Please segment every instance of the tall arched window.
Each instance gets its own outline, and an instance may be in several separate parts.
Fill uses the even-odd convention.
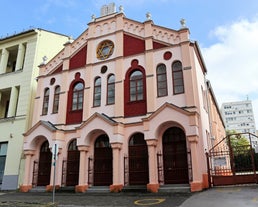
[[[53,108],[53,113],[58,113],[59,105],[60,91],[60,86],[56,86],[55,89],[54,95]]]
[[[179,61],[175,61],[172,65],[172,70],[173,84],[173,88],[174,94],[179,94],[184,93],[184,82],[183,78],[182,63]]]
[[[130,75],[130,101],[136,101],[143,100],[143,75],[141,71],[137,70]]]
[[[72,105],[72,111],[79,110],[81,110],[83,107],[83,91],[84,87],[83,83],[79,82],[75,84],[73,88]]]
[[[49,88],[46,88],[44,92],[43,103],[42,111],[42,115],[46,115],[48,113],[49,99],[49,95],[50,91]]]
[[[166,66],[163,64],[161,64],[157,66],[157,93],[158,97],[167,96],[167,79]]]
[[[93,105],[94,107],[102,105],[101,104],[101,78],[99,77],[97,77],[94,82],[94,100]]]
[[[107,102],[108,106],[110,104],[114,104],[115,102],[115,75],[111,74],[112,75],[109,75],[107,82]]]

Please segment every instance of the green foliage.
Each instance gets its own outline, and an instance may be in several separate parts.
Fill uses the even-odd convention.
[[[235,132],[237,131],[233,130],[231,131],[227,130],[227,132],[226,132],[229,137],[230,140],[227,141],[230,141],[230,145],[232,148],[235,154],[236,153],[241,153],[241,151],[250,150],[250,143],[248,139],[241,134]]]

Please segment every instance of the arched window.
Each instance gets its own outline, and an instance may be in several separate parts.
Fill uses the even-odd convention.
[[[182,63],[179,61],[175,61],[172,65],[172,70],[173,84],[173,88],[174,94],[179,94],[184,93],[184,82],[183,78]]]
[[[77,144],[77,140],[75,139],[73,139],[70,143],[68,149],[68,151],[74,151],[78,150]]]
[[[46,115],[48,113],[49,99],[49,95],[50,91],[49,88],[46,88],[44,92],[43,102],[42,115]]]
[[[168,92],[167,94],[167,79],[166,66],[163,64],[161,64],[157,66],[157,93],[158,97],[167,96]]]
[[[111,74],[112,75],[109,75],[107,82],[107,102],[108,106],[110,104],[114,104],[115,102],[115,75]]]
[[[83,107],[83,91],[84,87],[83,83],[79,82],[75,84],[73,88],[72,105],[72,111],[79,110],[81,110]]]
[[[133,72],[132,73],[130,76],[130,101],[136,101],[143,100],[143,75],[141,71],[137,70]]]
[[[55,89],[54,95],[53,108],[53,113],[58,113],[59,105],[60,91],[60,86],[56,86]]]
[[[102,105],[101,104],[101,78],[99,77],[97,77],[94,82],[94,100],[93,105],[94,107]]]

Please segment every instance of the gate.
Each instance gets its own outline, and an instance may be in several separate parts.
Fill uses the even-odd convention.
[[[242,184],[257,183],[257,179],[258,163],[258,154],[255,150],[254,142],[255,144],[258,140],[258,137],[250,133],[240,133],[236,134],[231,134],[223,139],[218,143],[206,154],[207,158],[208,170],[210,187],[212,186],[231,185]]]
[[[49,148],[49,144],[48,141],[45,141],[42,145],[40,151],[39,161],[38,166],[37,185],[38,186],[45,186],[49,184],[50,182],[51,166],[52,158],[52,154]]]
[[[136,133],[130,138],[129,145],[129,155],[128,159],[129,175],[129,185],[146,185],[149,181],[149,173],[148,154],[148,150],[146,142],[144,139],[144,135],[140,133]]]

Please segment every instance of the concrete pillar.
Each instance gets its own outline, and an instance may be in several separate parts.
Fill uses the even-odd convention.
[[[8,50],[4,48],[2,51],[2,55],[0,65],[0,74],[5,73],[6,71],[8,60],[9,56],[9,52]]]
[[[191,183],[191,191],[193,192],[197,191],[201,191],[203,189],[202,174],[199,168],[199,153],[197,147],[198,142],[198,138],[195,134],[195,136],[188,136],[187,138],[190,144],[191,152],[192,170],[193,181]]]
[[[29,151],[24,151],[25,159],[25,169],[23,183],[20,187],[20,191],[23,192],[28,192],[32,187],[32,176],[30,176],[32,172],[32,170],[31,166],[32,162],[31,159],[34,154],[34,151],[28,150]]]
[[[25,52],[25,48],[24,44],[20,43],[22,44],[19,44],[18,53],[16,63],[15,71],[19,70],[23,68],[24,58]]]
[[[80,159],[79,176],[79,182],[77,186],[75,187],[75,191],[78,192],[85,192],[88,188],[88,184],[86,178],[87,173],[86,172],[88,171],[87,166],[88,168],[88,163],[87,154],[89,150],[89,146],[78,146],[78,150],[80,151]]]
[[[157,153],[156,151],[157,141],[156,139],[152,139],[150,140],[146,140],[148,148],[148,155],[149,161],[148,159],[149,165],[149,184],[147,184],[147,190],[151,192],[158,192],[159,187],[158,178],[157,160]]]
[[[11,91],[10,102],[9,101],[8,116],[6,117],[14,117],[16,115],[16,111],[18,99],[19,90],[18,89],[16,86],[13,86]]]
[[[110,191],[113,192],[120,192],[122,190],[123,186],[121,178],[123,173],[121,171],[121,164],[120,166],[121,160],[121,153],[122,143],[111,143],[111,145],[113,153],[113,183],[110,187]]]

